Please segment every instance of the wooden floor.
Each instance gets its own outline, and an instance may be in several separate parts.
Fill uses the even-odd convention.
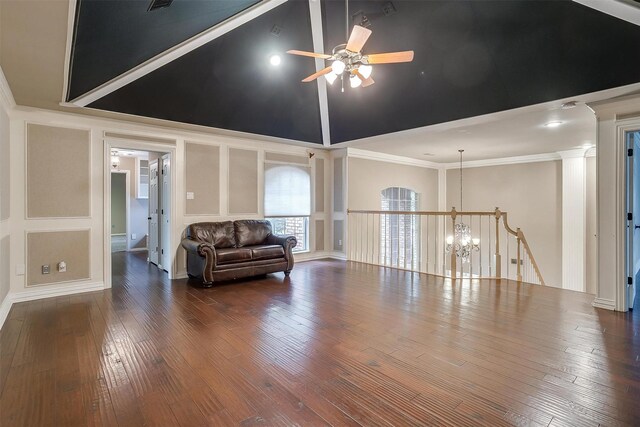
[[[114,254],[114,283],[113,290],[16,304],[0,334],[0,426],[105,426],[342,425],[441,425],[456,426],[479,425],[589,426],[640,425],[640,343],[637,318],[592,308],[590,295],[510,282],[480,281],[452,283],[445,279],[335,260],[298,263],[288,280],[281,274],[204,289],[196,288],[181,280],[171,282],[137,255]]]

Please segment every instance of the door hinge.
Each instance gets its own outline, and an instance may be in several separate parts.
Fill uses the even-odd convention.
[[[628,221],[632,221],[633,219],[633,213],[628,213],[627,215],[627,219]]]
[[[628,285],[632,285],[633,283],[632,277],[628,277],[627,279],[627,283]]]
[[[627,151],[627,155],[630,157],[634,156],[633,155],[633,149],[628,149]]]

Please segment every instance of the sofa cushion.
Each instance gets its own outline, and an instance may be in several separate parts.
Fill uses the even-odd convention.
[[[234,222],[236,242],[236,246],[239,247],[258,245],[262,244],[268,236],[272,234],[272,230],[270,222],[265,220],[239,220]]]
[[[260,245],[258,246],[250,246],[246,248],[251,250],[253,260],[265,260],[279,258],[283,258],[285,254],[284,249],[281,245]]]
[[[192,224],[187,228],[187,236],[194,240],[212,244],[216,249],[221,248],[231,248],[236,246],[234,225],[232,221],[227,221],[225,222],[203,222]]]
[[[252,257],[252,253],[250,249],[244,248],[225,248],[223,249],[216,249],[216,254],[217,264],[226,264],[244,262],[251,261]]]

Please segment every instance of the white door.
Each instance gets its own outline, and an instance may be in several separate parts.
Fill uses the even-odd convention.
[[[162,158],[161,181],[161,230],[160,234],[161,242],[160,246],[161,250],[161,263],[164,270],[168,272],[171,264],[170,233],[170,213],[171,209],[170,178],[170,154],[165,154]]]
[[[149,261],[157,265],[160,262],[159,257],[159,219],[158,214],[159,210],[158,197],[158,160],[149,163],[149,200],[149,215],[148,219],[149,223]]]
[[[627,236],[626,240],[627,252],[626,268],[627,272],[627,284],[629,308],[633,308],[635,302],[636,290],[635,276],[637,263],[636,258],[638,254],[639,248],[634,249],[634,242],[638,229],[635,224],[640,224],[640,210],[635,209],[638,197],[635,194],[636,190],[640,190],[637,186],[637,171],[635,158],[640,154],[636,148],[636,138],[637,132],[628,132],[626,135],[626,146],[628,151],[627,160],[627,192],[626,197],[627,215]]]

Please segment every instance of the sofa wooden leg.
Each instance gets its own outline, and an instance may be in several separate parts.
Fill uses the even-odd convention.
[[[285,277],[289,277],[290,275],[290,271],[284,271],[284,273]]]
[[[202,282],[201,287],[206,288],[211,288],[213,286],[213,282]]]

